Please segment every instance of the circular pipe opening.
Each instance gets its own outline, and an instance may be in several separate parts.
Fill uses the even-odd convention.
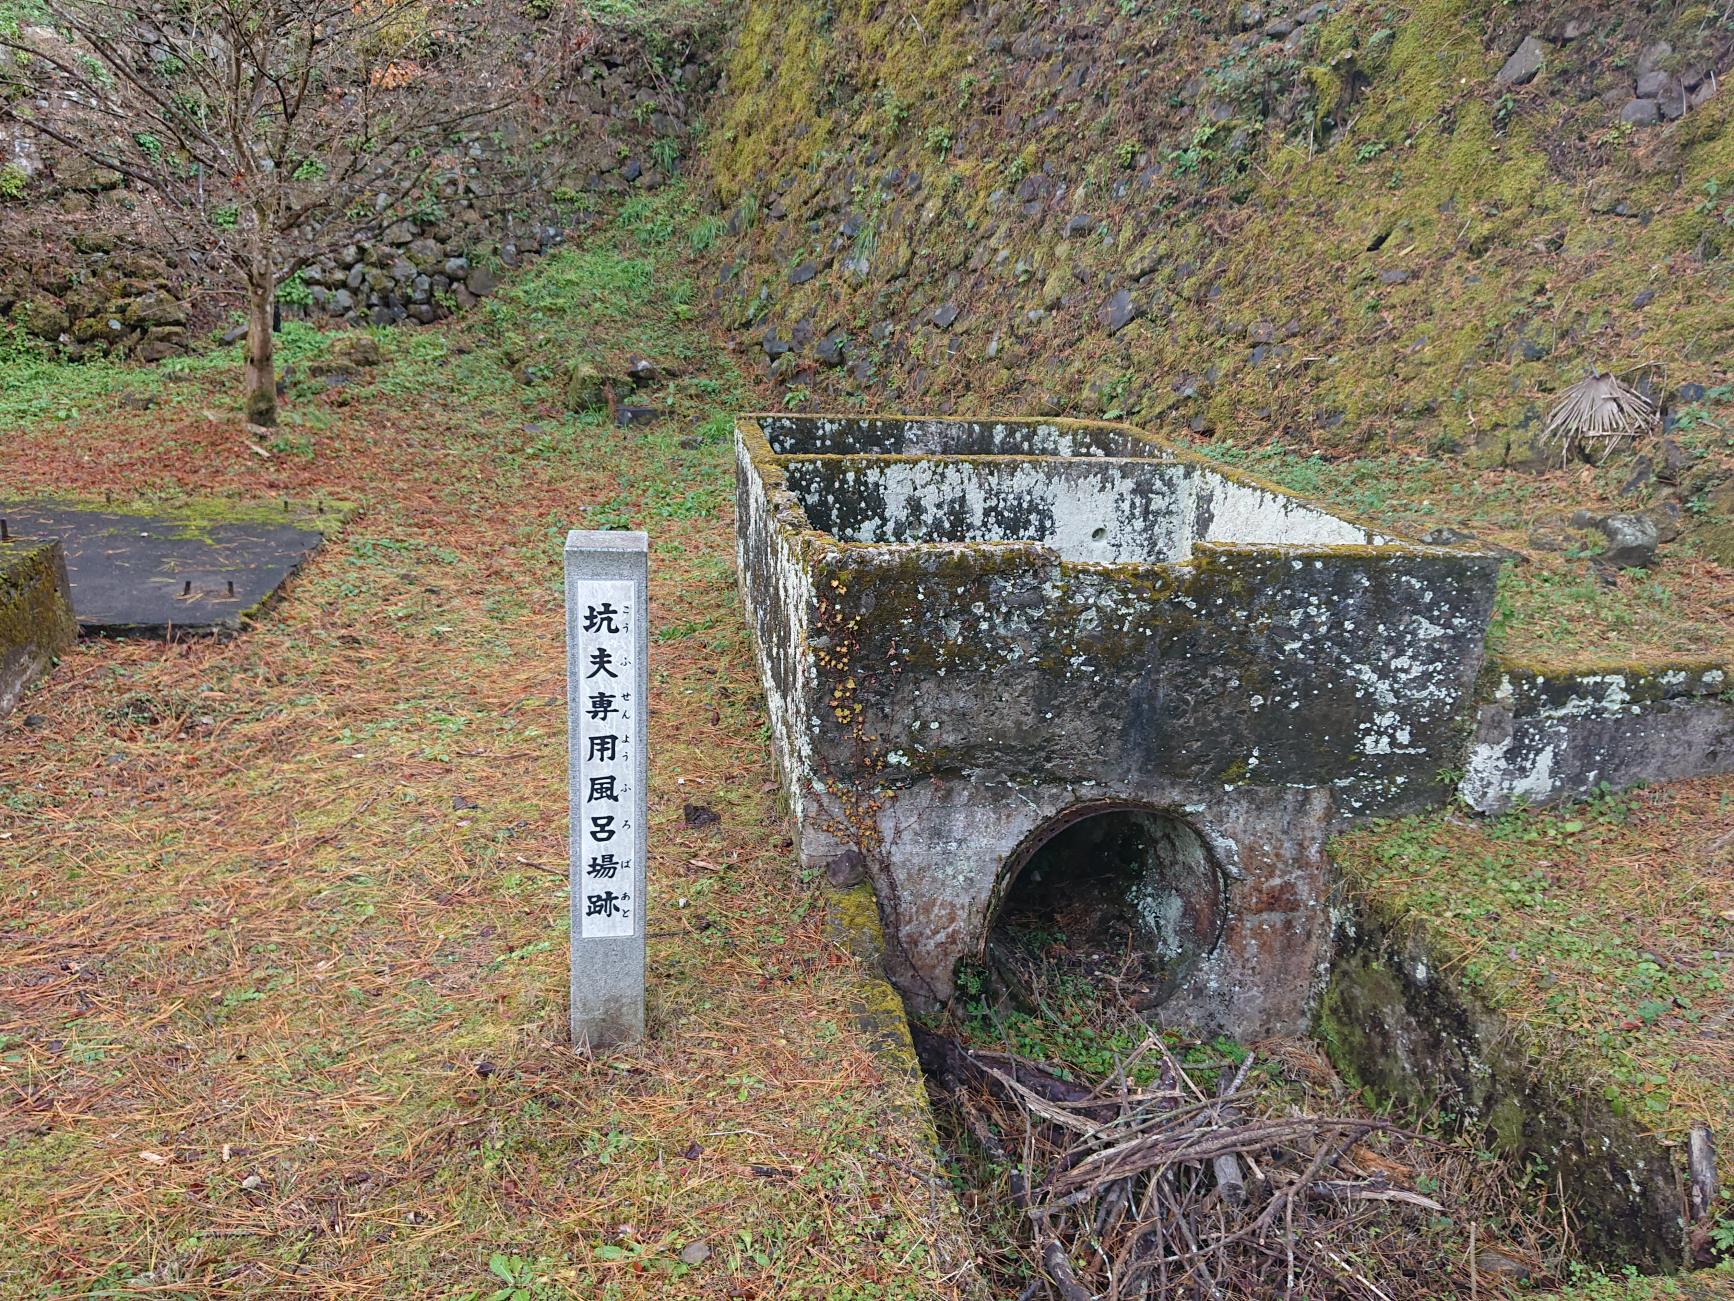
[[[984,957],[994,982],[1020,1002],[1032,1002],[1029,980],[1036,969],[1107,988],[1136,1010],[1150,1010],[1171,998],[1221,939],[1227,912],[1227,879],[1200,834],[1184,820],[1164,810],[1134,805],[1087,806],[1062,815],[1037,832],[1009,861],[1001,896],[986,935]]]

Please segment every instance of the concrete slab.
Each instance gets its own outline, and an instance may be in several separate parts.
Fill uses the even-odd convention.
[[[192,511],[155,515],[44,500],[0,501],[0,515],[13,536],[58,540],[64,551],[73,608],[80,632],[90,635],[161,637],[182,634],[233,635],[321,545],[325,534],[299,517],[283,523],[262,519],[201,519]]]
[[[76,630],[68,595],[67,571],[60,549],[56,543],[15,539],[0,543],[0,718],[15,708],[25,689],[72,643]]]

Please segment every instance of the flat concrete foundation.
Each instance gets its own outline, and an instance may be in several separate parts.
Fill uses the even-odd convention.
[[[50,668],[55,658],[73,643],[77,631],[70,602],[66,565],[58,542],[18,539],[0,543],[0,718],[17,707],[26,688]]]
[[[38,501],[0,501],[0,515],[13,533],[58,539],[63,548],[79,630],[88,635],[163,637],[184,634],[231,635],[264,606],[323,541],[323,533],[300,523],[223,519],[208,522],[181,515],[159,516]]]

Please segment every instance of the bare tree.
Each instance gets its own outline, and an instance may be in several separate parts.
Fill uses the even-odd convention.
[[[531,107],[589,39],[568,8],[542,0],[45,0],[53,24],[0,35],[14,57],[0,63],[0,114],[146,190],[178,243],[229,269],[245,288],[245,408],[248,421],[267,426],[277,421],[272,325],[277,289],[318,256],[412,214],[431,174],[454,162],[453,152],[506,110]]]

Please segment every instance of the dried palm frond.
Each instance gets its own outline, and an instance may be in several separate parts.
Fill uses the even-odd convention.
[[[1605,460],[1624,438],[1636,438],[1650,431],[1656,423],[1656,407],[1646,396],[1614,376],[1595,373],[1564,391],[1549,413],[1543,439],[1559,442],[1562,464],[1568,463],[1574,451],[1599,444],[1599,455],[1590,459]]]

